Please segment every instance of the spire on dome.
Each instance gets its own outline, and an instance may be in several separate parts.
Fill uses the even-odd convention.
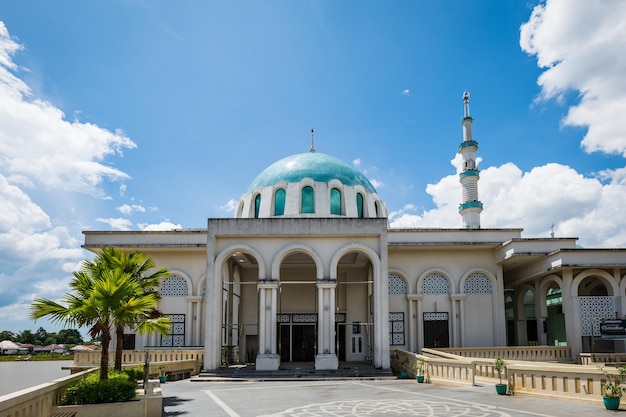
[[[312,153],[315,153],[316,151],[314,144],[314,127],[312,127],[311,130],[311,147],[309,151]]]

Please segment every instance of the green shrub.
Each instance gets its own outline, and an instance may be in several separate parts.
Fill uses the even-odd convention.
[[[138,365],[132,368],[123,368],[122,371],[126,374],[128,375],[128,379],[131,381],[143,380],[144,372],[143,367],[142,365]]]
[[[138,384],[133,380],[129,380],[127,373],[109,371],[109,379],[105,381],[100,381],[100,376],[99,372],[95,372],[83,378],[68,388],[65,395],[64,405],[69,405],[106,403],[117,402],[123,402],[131,400],[135,397],[135,392]]]

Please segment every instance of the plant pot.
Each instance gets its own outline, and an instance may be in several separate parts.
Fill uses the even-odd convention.
[[[418,375],[417,374],[416,379],[418,383],[423,383],[425,378],[424,375]]]
[[[165,383],[167,380],[167,375],[163,375],[165,376],[161,376],[159,377],[160,383]]]
[[[409,378],[408,377],[408,372],[406,371],[401,371],[400,374],[400,378],[405,379]]]
[[[506,385],[508,384],[496,384],[495,386],[496,390],[499,395],[506,395],[508,386]]]
[[[604,404],[606,408],[607,409],[611,410],[615,410],[619,408],[620,402],[620,397],[608,397],[604,396],[603,399]]]

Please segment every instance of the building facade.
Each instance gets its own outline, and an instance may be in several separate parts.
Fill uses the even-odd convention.
[[[478,197],[479,171],[474,158],[479,145],[472,139],[469,93],[464,93],[463,138],[459,150],[464,164],[460,177],[462,192],[459,212],[463,219],[463,229],[389,229],[386,207],[367,178],[351,166],[331,156],[316,152],[313,141],[309,152],[287,157],[267,167],[252,183],[239,202],[234,219],[208,219],[206,229],[186,229],[167,231],[86,231],[84,248],[96,252],[104,246],[140,250],[173,274],[162,282],[160,310],[172,317],[170,336],[129,337],[127,346],[139,349],[146,347],[204,346],[206,369],[217,369],[226,362],[252,363],[260,370],[275,370],[284,362],[309,362],[319,369],[337,369],[341,361],[366,361],[382,368],[389,368],[391,347],[417,352],[426,347],[468,347],[522,345],[570,345],[573,354],[594,349],[616,349],[615,342],[599,341],[599,318],[622,318],[626,313],[626,251],[622,249],[577,249],[575,238],[522,239],[522,229],[482,229],[479,222],[483,206]]]

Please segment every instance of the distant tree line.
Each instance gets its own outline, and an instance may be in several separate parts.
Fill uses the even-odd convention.
[[[39,327],[34,333],[30,330],[23,330],[16,333],[6,330],[0,331],[0,341],[5,340],[9,340],[15,342],[36,345],[45,346],[55,344],[61,344],[72,345],[84,343],[81,333],[76,329],[64,329],[57,332],[47,332],[43,327]]]

